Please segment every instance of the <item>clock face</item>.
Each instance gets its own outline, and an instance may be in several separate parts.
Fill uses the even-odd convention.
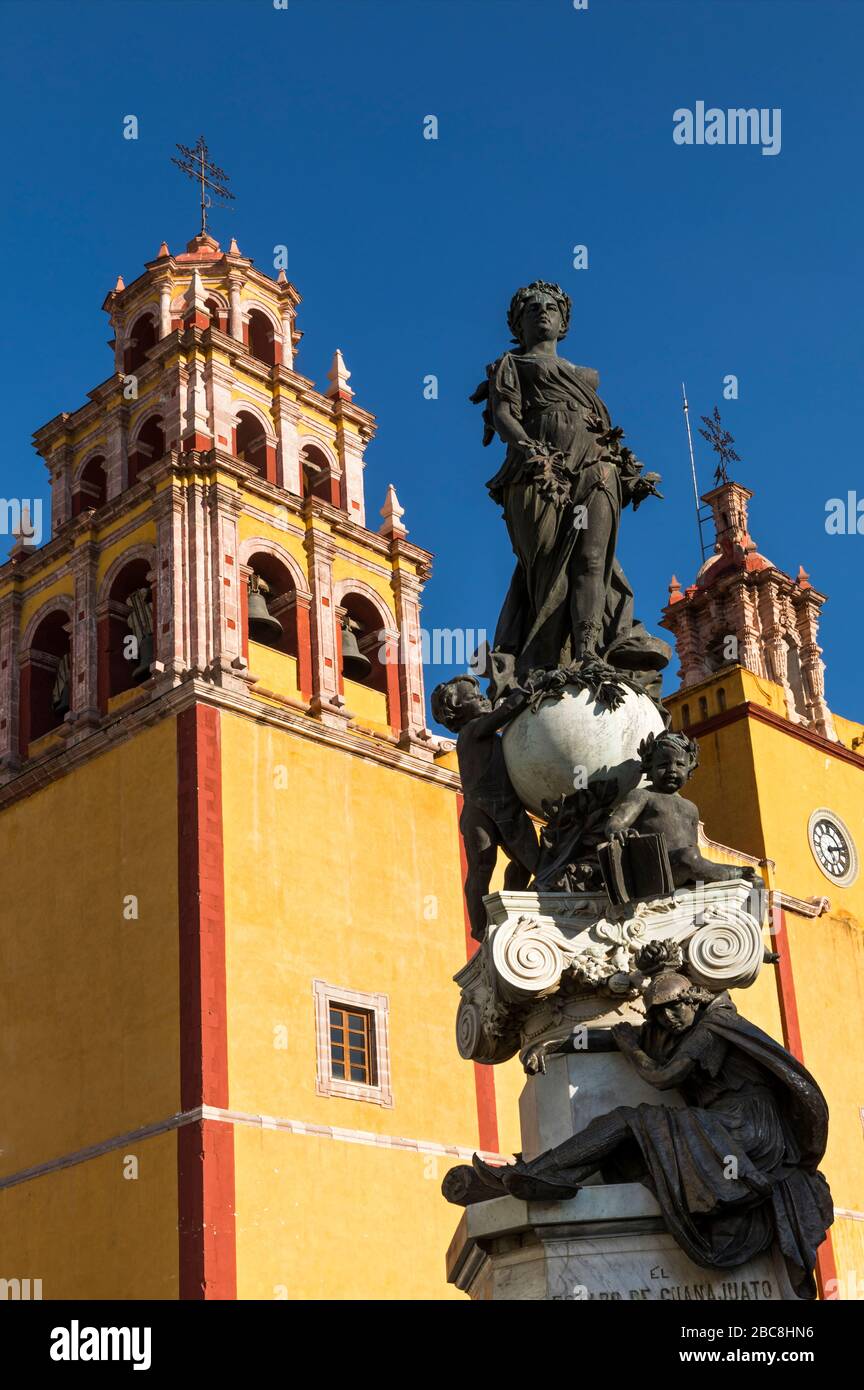
[[[836,884],[845,886],[852,882],[857,875],[858,864],[857,853],[848,828],[834,813],[821,809],[814,812],[809,821],[809,839],[812,852],[822,872]]]

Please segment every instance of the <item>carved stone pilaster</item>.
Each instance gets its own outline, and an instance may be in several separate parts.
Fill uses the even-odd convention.
[[[19,592],[13,591],[0,600],[0,783],[7,780],[21,767],[18,752],[19,701],[19,670],[17,655],[20,631],[20,618],[22,597]]]
[[[399,678],[402,742],[423,755],[433,756],[428,743],[429,736],[426,724],[424,682],[419,596],[423,585],[414,573],[396,568],[392,579],[397,623],[400,635],[399,648]],[[398,540],[392,544],[398,549]]]
[[[359,436],[345,428],[344,422],[339,416],[340,404],[337,400],[336,406],[337,418],[337,431],[336,440],[342,474],[342,489],[344,505],[350,519],[361,526],[365,526],[365,497],[363,476],[365,443]]]
[[[72,516],[72,482],[73,454],[70,446],[64,445],[50,456],[49,464],[51,483],[51,505],[52,535],[56,533]]]
[[[246,685],[241,672],[243,668],[243,587],[247,582],[240,565],[238,520],[242,507],[242,500],[237,492],[220,484],[212,484],[209,490],[208,500],[210,515],[211,588],[213,613],[212,636],[213,647],[210,673],[213,680],[224,687]]]
[[[821,648],[818,643],[819,601],[808,588],[795,602],[795,620],[800,643],[799,656],[810,720],[815,728],[826,737],[835,741],[837,737],[833,719],[825,698],[824,665],[821,659]]]
[[[188,567],[187,528],[187,511],[184,493],[178,488],[171,488],[160,495],[157,505],[157,539],[155,565],[156,622],[154,632],[154,672],[158,678],[168,678],[172,684],[181,678],[189,663],[188,619],[186,605],[186,592]]]
[[[89,542],[75,550],[72,565],[74,584],[74,607],[71,626],[72,669],[70,675],[70,709],[66,717],[73,729],[73,735],[84,734],[100,721],[98,689],[98,649],[96,616],[98,548],[95,543]]]
[[[299,434],[300,407],[296,401],[284,395],[279,395],[273,401],[273,415],[278,442],[277,465],[277,482],[289,492],[296,496],[302,496],[303,490],[300,455]]]
[[[243,339],[241,295],[243,281],[243,277],[237,270],[228,273],[229,305],[229,335],[241,343]]]
[[[128,475],[128,408],[124,406],[115,409],[107,423],[107,444],[105,458],[106,496],[109,500],[119,495],[127,487]]]
[[[342,694],[339,668],[336,609],[333,593],[333,576],[332,569],[335,547],[331,538],[313,527],[307,533],[305,542],[308,558],[308,567],[312,597],[311,620],[312,670],[312,695],[311,710],[326,723],[342,727],[350,717]]]
[[[212,650],[212,611],[211,566],[207,493],[204,485],[196,480],[185,488],[186,509],[187,573],[186,602],[188,606],[188,637],[186,653],[190,672],[196,676],[205,676],[210,665]]]

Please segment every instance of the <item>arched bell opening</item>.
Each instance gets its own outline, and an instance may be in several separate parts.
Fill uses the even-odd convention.
[[[107,665],[107,697],[114,697],[149,679],[151,663],[154,659],[153,608],[149,561],[141,558],[132,561],[121,570],[111,587],[103,635]]]
[[[387,638],[381,615],[372,601],[362,594],[349,593],[342,598],[339,610],[340,667],[346,704],[360,722],[367,722],[379,730],[395,727],[399,712],[398,675],[389,663],[397,657],[392,640]]]
[[[339,505],[338,480],[333,478],[330,460],[324,452],[313,445],[305,445],[300,456],[302,476],[303,498],[316,497],[333,505]]]
[[[252,309],[249,314],[248,325],[248,347],[252,356],[269,365],[275,365],[277,361],[276,336],[274,328],[267,316],[258,310]]]
[[[235,431],[235,442],[234,453],[237,458],[251,465],[262,478],[267,478],[267,438],[264,428],[257,418],[249,412],[242,411],[238,413]]]
[[[137,318],[130,329],[124,353],[124,370],[126,374],[134,373],[145,361],[148,353],[158,340],[157,326],[154,314],[148,311]]]
[[[107,480],[104,457],[98,456],[88,461],[81,473],[72,500],[72,515],[76,516],[84,511],[101,507],[107,499]]]
[[[227,332],[227,315],[221,304],[215,298],[208,298],[205,302],[205,307],[209,315],[211,327],[226,334]]]
[[[22,666],[23,681],[22,734],[22,752],[37,739],[62,725],[71,703],[71,643],[69,619],[65,611],[58,610],[49,614],[38,624]]]
[[[248,581],[247,607],[249,640],[298,659],[299,653],[296,588],[290,570],[277,558],[265,551],[250,556],[247,563],[251,572]]]
[[[348,594],[342,600],[340,617],[342,674],[344,678],[387,694],[386,642],[380,616],[371,602],[364,595]]]
[[[132,486],[141,471],[155,461],[163,457],[166,451],[163,416],[153,415],[146,420],[137,433],[133,450],[130,452],[128,464],[128,485]]]

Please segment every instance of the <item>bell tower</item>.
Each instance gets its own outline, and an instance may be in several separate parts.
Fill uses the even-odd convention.
[[[299,295],[282,270],[275,281],[255,268],[233,240],[225,253],[210,235],[199,234],[175,257],[165,245],[129,287],[120,278],[104,303],[113,329],[114,372],[78,411],[56,417],[34,435],[52,481],[52,542],[35,556],[17,554],[5,571],[12,584],[4,610],[6,642],[17,639],[10,611],[47,570],[70,590],[64,633],[48,641],[69,656],[67,710],[53,725],[51,745],[73,746],[124,705],[193,679],[252,698],[262,689],[338,729],[364,718],[415,756],[428,757],[417,612],[429,558],[410,543],[390,510],[377,532],[367,529],[363,479],[364,451],[374,432],[374,418],[356,404],[342,354],[337,350],[324,394],[294,369]],[[44,717],[30,723],[31,689],[58,653],[29,646],[24,664],[8,659],[3,669],[4,704],[21,710],[0,731],[0,764],[7,779],[30,755],[34,733],[44,738]],[[267,586],[283,634],[264,643],[288,657],[276,679],[270,655],[249,650],[248,600]],[[340,642],[346,630],[373,651],[362,691],[345,690]]]
[[[701,498],[711,509],[715,534],[714,553],[703,563],[692,584],[683,590],[673,575],[662,624],[674,634],[680,664],[681,692],[714,678],[714,674],[737,666],[779,687],[783,715],[793,723],[804,725],[829,738],[835,738],[832,716],[825,699],[824,670],[818,638],[819,614],[826,597],[815,590],[801,567],[795,580],[779,570],[758,551],[749,531],[748,507],[754,493],[735,481],[725,480]]]
[[[426,728],[419,601],[432,558],[410,538],[393,485],[370,518],[364,491],[364,458],[376,421],[358,402],[338,348],[322,390],[297,369],[299,293],[284,274],[264,275],[232,239],[226,251],[204,230],[175,254],[164,244],[129,285],[119,278],[103,304],[111,325],[112,370],[79,408],[51,419],[33,437],[51,477],[52,533],[38,548],[24,535],[0,570],[0,833],[8,995],[0,1028],[12,1054],[0,1175],[0,1264],[43,1279],[44,1297],[166,1298],[448,1296],[439,1262],[447,1215],[426,1169],[439,1153],[494,1149],[494,1098],[450,1067],[448,976],[465,942],[457,825],[459,784],[449,751]],[[354,1193],[358,1162],[369,1190],[388,1191],[388,1208],[359,1209]]]

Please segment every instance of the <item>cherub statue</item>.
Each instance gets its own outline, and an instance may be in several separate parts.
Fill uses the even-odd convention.
[[[512,784],[506,768],[498,730],[523,709],[536,692],[531,685],[516,687],[493,709],[474,675],[462,675],[438,685],[431,695],[432,716],[457,736],[456,747],[464,800],[460,823],[468,867],[464,888],[472,935],[477,941],[485,937],[487,921],[483,898],[488,893],[500,846],[511,860],[505,871],[504,887],[513,890],[525,889],[535,869],[538,855],[538,843],[533,825]]]
[[[698,745],[685,734],[668,732],[649,734],[639,748],[644,770],[651,784],[650,788],[637,787],[616,804],[605,825],[605,839],[625,842],[630,835],[649,834],[662,835],[665,840],[675,887],[683,887],[702,882],[715,882],[742,878],[754,880],[760,877],[752,866],[722,864],[706,859],[698,848],[699,813],[696,804],[678,795],[698,765]]]

